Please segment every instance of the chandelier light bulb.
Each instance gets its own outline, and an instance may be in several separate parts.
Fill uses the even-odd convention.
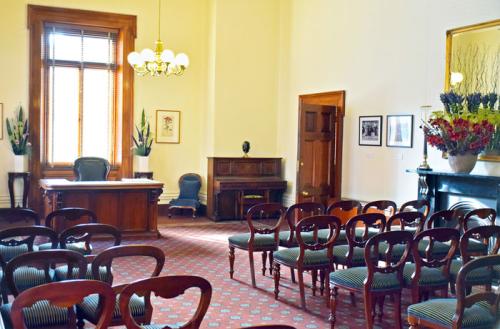
[[[176,65],[181,66],[185,68],[187,68],[189,65],[189,59],[187,55],[183,53],[180,53],[176,55],[175,60]]]
[[[148,48],[146,48],[141,51],[141,57],[144,62],[151,62],[155,61],[155,55],[154,51]]]
[[[139,53],[134,51],[135,52],[130,53],[127,57],[127,59],[130,65],[134,66],[135,65],[141,65],[143,62],[140,54]]]
[[[174,61],[174,54],[172,50],[166,49],[167,50],[163,50],[160,57],[163,62],[170,63]]]

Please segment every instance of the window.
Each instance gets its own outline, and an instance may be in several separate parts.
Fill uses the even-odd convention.
[[[116,65],[116,48],[117,32],[112,30],[106,31],[46,24],[44,28],[46,32],[44,36],[44,69],[46,70],[47,84],[44,89],[47,113],[46,125],[47,129],[47,163],[52,166],[60,164],[72,164],[76,158],[83,156],[96,156],[108,159],[112,164],[114,160],[115,97]]]

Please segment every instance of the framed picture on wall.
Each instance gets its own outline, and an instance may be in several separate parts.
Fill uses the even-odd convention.
[[[176,144],[180,143],[180,123],[181,115],[180,111],[172,110],[156,110],[156,143],[169,143]]]
[[[4,127],[3,110],[3,103],[0,103],[0,140],[4,139],[3,138],[4,132],[3,133]]]
[[[413,115],[387,115],[386,147],[393,147],[412,148],[413,144]]]
[[[359,116],[359,145],[364,146],[382,146],[382,116]]]

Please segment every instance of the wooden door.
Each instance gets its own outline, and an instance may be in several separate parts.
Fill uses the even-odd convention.
[[[298,156],[296,202],[305,202],[309,201],[320,202],[326,205],[331,199],[340,199],[341,195],[342,140],[345,91],[334,92],[300,96],[299,121]]]

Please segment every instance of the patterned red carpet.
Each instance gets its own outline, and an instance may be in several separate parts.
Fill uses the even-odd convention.
[[[237,328],[251,325],[276,323],[293,325],[298,328],[318,329],[329,328],[329,310],[326,306],[324,298],[320,296],[313,297],[311,289],[306,289],[307,311],[299,309],[299,293],[297,284],[291,284],[289,270],[283,267],[279,300],[275,301],[273,292],[274,286],[272,278],[266,270],[266,276],[261,275],[262,264],[260,255],[255,254],[258,289],[252,289],[247,254],[242,251],[236,250],[235,279],[231,280],[228,273],[228,256],[227,237],[232,234],[246,231],[246,223],[204,223],[195,226],[191,225],[182,227],[161,226],[162,239],[135,241],[133,242],[151,244],[165,250],[166,262],[162,275],[188,274],[202,276],[209,280],[213,287],[212,301],[201,328]],[[155,308],[153,318],[154,323],[170,324],[184,323],[197,307],[197,292],[189,292],[174,301],[154,300]],[[338,321],[336,327],[340,329],[353,328],[364,328],[362,296],[357,296],[357,307],[351,307],[348,293],[340,292],[339,296],[342,300],[338,307]],[[139,258],[119,261],[115,265],[115,284],[127,282],[146,276],[152,270],[153,264]],[[382,322],[376,320],[376,328],[394,328],[392,304],[387,298]],[[403,311],[406,310],[409,294],[404,294]],[[310,284],[310,276],[305,275],[306,283]],[[406,314],[402,318],[404,324]]]

